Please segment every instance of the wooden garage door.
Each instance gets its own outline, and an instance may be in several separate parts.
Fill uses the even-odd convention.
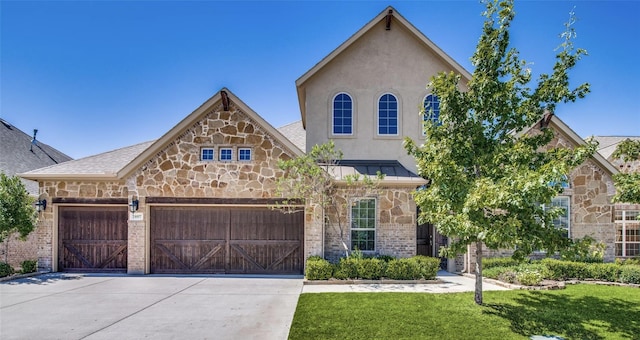
[[[94,272],[113,271],[127,271],[127,224],[128,214],[127,207],[91,207],[63,206],[58,209],[59,244],[58,269],[65,271],[90,271]]]
[[[230,273],[263,274],[301,274],[303,269],[303,236],[304,224],[303,213],[287,214],[263,208],[177,207],[160,206],[151,208],[151,273]]]

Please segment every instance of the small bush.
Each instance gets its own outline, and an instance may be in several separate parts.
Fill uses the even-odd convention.
[[[511,268],[507,268],[510,270],[505,271],[498,276],[498,279],[501,281],[511,283],[515,283],[517,279],[517,273]]]
[[[538,271],[533,269],[525,269],[525,270],[517,272],[516,275],[516,280],[523,285],[530,286],[534,286],[539,285],[543,278],[542,274]]]
[[[376,258],[385,262],[388,262],[395,259],[397,258],[389,255],[378,255]]]
[[[411,259],[405,258],[397,259],[388,262],[387,268],[385,276],[391,279],[400,280],[408,280],[419,279],[421,276],[420,269],[416,261]]]
[[[513,269],[509,267],[504,267],[498,266],[500,267],[491,267],[482,271],[483,277],[485,277],[498,280],[502,274],[508,271],[513,271]]]
[[[590,272],[588,263],[578,262],[564,261],[547,258],[541,261],[547,268],[549,270],[548,273],[550,279],[562,280],[571,279],[578,279],[583,280],[590,277]]]
[[[409,259],[414,262],[415,262],[419,269],[421,279],[431,280],[435,279],[440,265],[440,259],[432,257],[417,255]]]
[[[640,259],[639,257],[636,257],[632,258],[628,258],[624,259],[618,258],[615,260],[615,263],[621,265],[640,265]]]
[[[588,265],[589,275],[590,278],[597,280],[612,282],[617,281],[620,275],[621,266],[613,263],[593,263]]]
[[[309,280],[327,280],[332,277],[333,267],[328,261],[320,257],[316,256],[313,256],[308,258],[306,265],[306,278]]]
[[[562,260],[575,262],[596,263],[603,263],[605,244],[597,241],[593,238],[589,236],[585,236],[584,238],[575,240],[569,247],[561,252],[561,256]]]
[[[14,269],[7,263],[3,262],[0,262],[0,277],[5,277],[10,275],[14,273]]]
[[[640,266],[630,265],[626,266],[622,266],[619,278],[621,283],[627,283],[640,284]]]
[[[354,279],[358,278],[358,267],[361,260],[355,257],[348,257],[344,258],[341,258],[339,262],[336,266],[334,273],[334,278],[339,279]]]
[[[381,278],[384,272],[384,267],[386,267],[386,263],[383,261],[376,258],[366,258],[358,261],[358,277],[364,279],[372,279],[376,280]]]
[[[514,267],[527,262],[527,260],[522,261],[520,260],[516,260],[510,257],[497,257],[495,258],[489,258],[483,259],[482,263],[483,267],[483,270],[488,269],[495,267]]]
[[[23,260],[21,264],[21,273],[25,274],[28,273],[32,273],[37,271],[37,261],[35,260]]]

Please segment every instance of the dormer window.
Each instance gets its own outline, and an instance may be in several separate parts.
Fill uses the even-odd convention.
[[[332,131],[334,135],[351,135],[353,131],[353,103],[351,97],[346,93],[340,93],[334,97],[333,104],[333,126]]]
[[[398,102],[395,96],[388,93],[381,96],[379,100],[378,107],[378,135],[398,135]]]

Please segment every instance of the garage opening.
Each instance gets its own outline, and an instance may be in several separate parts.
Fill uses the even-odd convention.
[[[84,206],[59,206],[58,211],[58,270],[63,271],[96,272],[127,272],[127,240],[128,214],[127,207],[113,206],[106,207]]]
[[[302,274],[304,263],[303,254],[304,214],[300,212],[288,214],[260,207],[238,207],[152,206],[150,212],[151,258],[151,273],[169,273],[192,274],[200,273],[275,274]]]

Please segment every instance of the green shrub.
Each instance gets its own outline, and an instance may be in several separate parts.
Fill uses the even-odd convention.
[[[528,286],[536,286],[542,281],[543,277],[541,273],[537,270],[533,269],[525,269],[522,271],[516,272],[516,279],[520,284]]]
[[[37,261],[35,260],[23,260],[21,264],[21,273],[25,274],[28,273],[32,273],[37,271]]]
[[[548,258],[541,261],[548,269],[548,274],[550,279],[562,280],[571,279],[578,279],[583,280],[590,277],[589,264],[582,262],[578,262],[564,261],[553,259]]]
[[[516,260],[510,257],[498,257],[494,258],[489,258],[483,259],[482,263],[483,267],[483,271],[494,267],[514,267],[519,265],[523,263],[527,263],[527,260],[521,261],[523,260]]]
[[[388,255],[378,255],[376,258],[385,262],[388,262],[392,260],[396,259],[396,257]]]
[[[561,259],[567,261],[591,263],[603,263],[605,244],[597,241],[593,238],[589,236],[585,236],[584,238],[575,240],[569,247],[561,252]]]
[[[357,277],[364,279],[372,279],[376,280],[381,278],[384,272],[386,266],[386,262],[383,261],[376,258],[365,258],[357,261]]]
[[[603,281],[614,282],[618,280],[620,273],[622,267],[613,263],[593,263],[588,265],[589,274],[589,278]]]
[[[431,257],[419,255],[409,259],[413,262],[415,262],[419,269],[421,279],[431,280],[435,279],[440,265],[440,259],[438,258]]]
[[[631,265],[621,266],[621,270],[619,278],[621,283],[627,283],[640,284],[640,266]]]
[[[333,267],[328,261],[320,257],[313,256],[308,258],[306,265],[306,278],[309,280],[327,280],[332,277]]]
[[[517,273],[511,268],[507,268],[510,270],[505,271],[498,276],[498,280],[505,282],[511,283],[515,283],[517,279]]]
[[[360,259],[353,257],[347,257],[345,258],[341,258],[334,271],[334,278],[339,279],[358,279],[358,266]]]
[[[0,277],[5,277],[10,275],[14,273],[14,269],[7,263],[3,262],[0,262]]]
[[[624,259],[618,258],[615,260],[615,263],[621,265],[640,265],[640,257],[635,257],[633,258],[628,258]]]
[[[421,275],[419,266],[417,265],[417,261],[407,258],[403,258],[399,259],[395,259],[388,262],[387,268],[385,276],[390,279],[401,280],[408,280],[419,279]]]
[[[498,280],[500,276],[504,273],[508,271],[513,271],[513,268],[509,267],[491,267],[487,269],[483,269],[482,273],[484,278],[485,277]]]

